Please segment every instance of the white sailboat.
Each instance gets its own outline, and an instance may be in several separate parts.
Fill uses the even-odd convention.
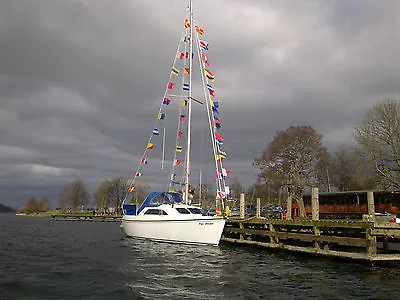
[[[123,205],[122,227],[126,235],[137,238],[142,238],[163,242],[193,244],[218,245],[222,234],[226,219],[224,215],[224,201],[230,192],[226,182],[230,172],[222,166],[227,153],[222,148],[223,139],[220,131],[222,122],[218,116],[220,104],[215,98],[215,92],[212,86],[214,76],[210,69],[210,63],[205,54],[208,49],[208,43],[203,40],[205,31],[193,18],[192,4],[189,0],[189,16],[185,19],[184,28],[174,61],[170,77],[156,120],[155,125],[135,174],[129,182],[129,187]],[[215,172],[215,188],[216,210],[217,214],[213,216],[205,215],[199,207],[191,204],[192,187],[189,183],[191,164],[191,147],[192,107],[194,103],[205,106],[204,119],[208,120],[210,135],[210,142],[214,158]],[[178,122],[175,136],[176,140],[171,169],[168,180],[166,191],[156,192],[151,192],[140,205],[133,202],[136,186],[142,178],[142,174],[146,171],[149,156],[156,145],[160,145],[162,156],[161,165],[163,169],[166,162],[165,155],[167,109],[175,104],[179,111],[171,116]],[[196,56],[198,60],[200,69],[200,78],[203,86],[204,102],[192,97],[192,78],[193,62]],[[182,171],[182,175],[178,181],[177,176],[178,171]],[[186,146],[182,145],[184,139]]]

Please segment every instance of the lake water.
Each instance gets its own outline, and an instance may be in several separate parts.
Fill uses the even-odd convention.
[[[228,244],[222,244],[218,247],[175,245],[135,240],[124,236],[120,229],[118,222],[99,222],[55,221],[45,218],[15,216],[11,214],[0,214],[0,299],[184,299],[375,299],[400,299],[400,267],[373,267],[366,265],[293,255],[259,248],[232,246]]]

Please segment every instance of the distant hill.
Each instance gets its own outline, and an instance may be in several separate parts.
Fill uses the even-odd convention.
[[[0,212],[15,212],[15,209],[12,208],[4,205],[0,203]]]

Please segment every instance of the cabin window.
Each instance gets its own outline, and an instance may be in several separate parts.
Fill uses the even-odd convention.
[[[190,212],[185,208],[176,208],[177,211],[181,214],[190,214]]]
[[[202,211],[198,208],[188,208],[189,211],[193,214],[202,214]]]
[[[170,195],[163,193],[157,195],[150,200],[150,204],[153,205],[159,205],[168,203],[170,200]]]
[[[167,214],[164,210],[156,209],[149,209],[143,214],[146,215],[167,215]]]

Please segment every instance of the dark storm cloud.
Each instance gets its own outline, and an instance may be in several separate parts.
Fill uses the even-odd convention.
[[[60,186],[76,178],[82,179],[92,191],[102,179],[133,174],[151,129],[165,86],[182,27],[186,4],[184,0],[160,1],[6,0],[0,3],[0,202],[18,206],[32,196],[47,196],[54,199]],[[329,146],[352,141],[351,131],[369,106],[385,97],[399,98],[400,61],[398,37],[400,33],[397,17],[400,10],[398,1],[274,1],[210,0],[194,2],[195,16],[205,27],[210,49],[208,56],[216,77],[215,88],[221,107],[225,145],[228,154],[227,167],[246,185],[253,183],[255,172],[251,165],[254,157],[259,156],[277,131],[301,124],[312,124],[324,137],[324,143]],[[193,166],[197,170],[201,161],[196,159]]]

